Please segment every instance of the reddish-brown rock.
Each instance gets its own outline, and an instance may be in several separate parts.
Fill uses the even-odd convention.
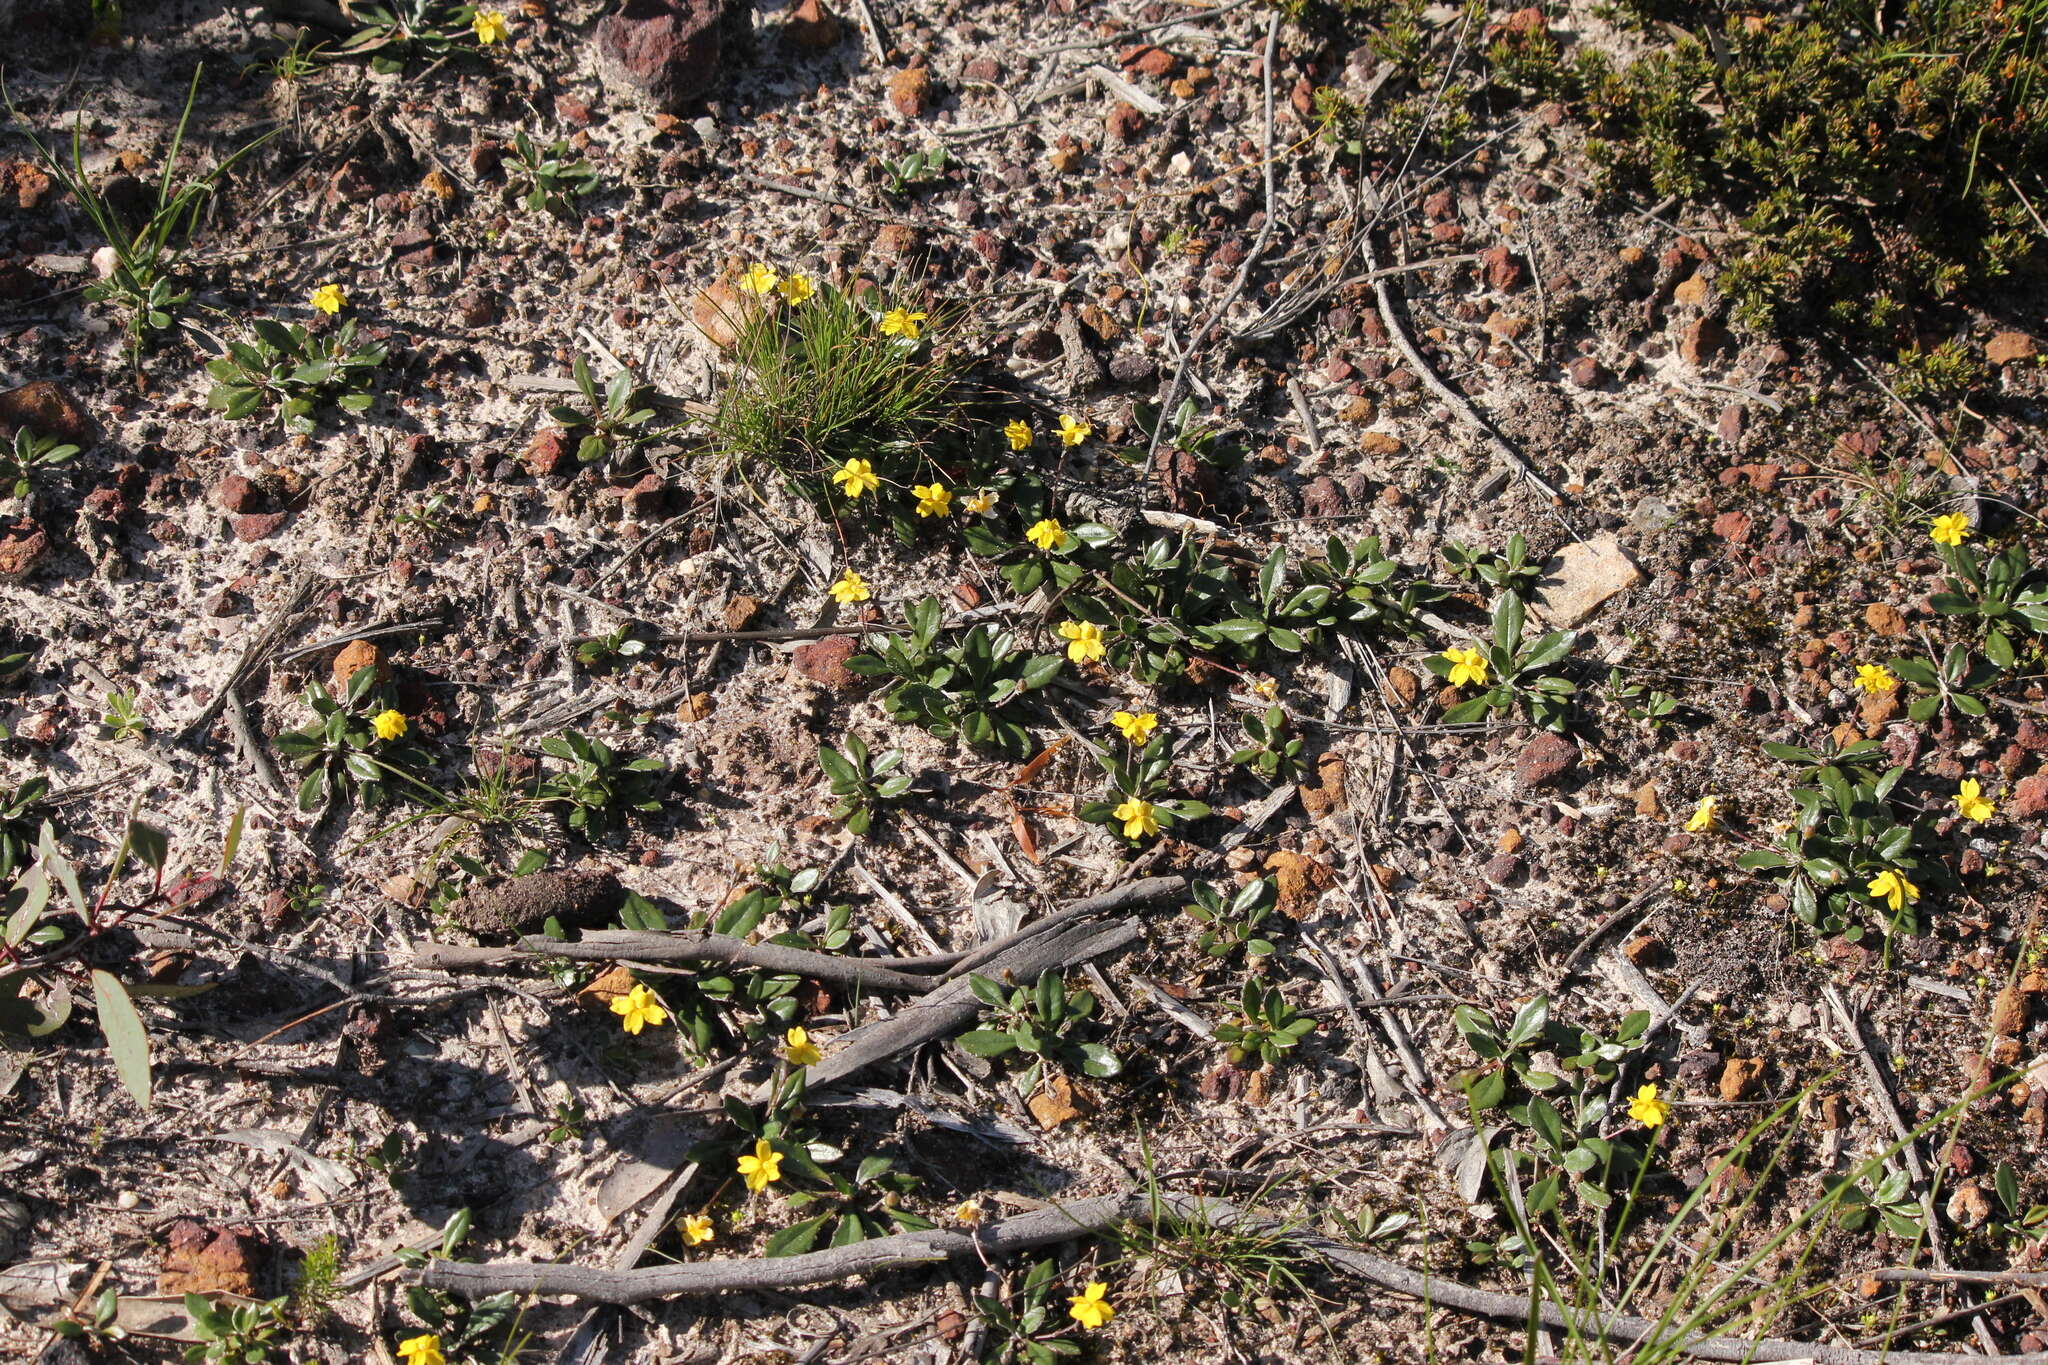
[[[839,18],[826,8],[821,0],[801,0],[783,25],[784,39],[793,46],[806,51],[821,51],[835,46],[843,35],[844,27]]]
[[[1129,103],[1119,101],[1107,116],[1106,129],[1109,139],[1116,142],[1127,144],[1137,141],[1142,137],[1147,125],[1144,115]]]
[[[599,75],[614,92],[648,103],[661,113],[680,114],[703,99],[712,90],[720,74],[721,29],[727,9],[722,0],[626,0],[619,10],[600,21],[595,32]]]
[[[167,1295],[229,1293],[255,1298],[263,1297],[265,1245],[247,1228],[215,1229],[189,1219],[172,1224],[158,1278],[158,1293]]]
[[[846,667],[847,661],[862,652],[859,641],[852,635],[833,635],[798,647],[792,654],[792,664],[801,676],[836,692],[855,692],[866,686],[866,679]]]
[[[1556,782],[1580,762],[1581,754],[1577,745],[1565,736],[1543,731],[1532,740],[1517,760],[1516,769],[1518,779],[1524,787],[1535,788]]]
[[[32,520],[21,519],[13,522],[0,522],[0,583],[18,583],[25,579],[48,554],[49,540],[46,532]]]
[[[913,67],[896,72],[888,82],[888,98],[895,111],[906,119],[922,118],[930,109],[935,99],[932,79],[928,67]]]
[[[93,430],[90,418],[62,386],[48,381],[35,381],[0,394],[0,423],[10,428],[26,428],[39,434],[83,447],[92,444]]]

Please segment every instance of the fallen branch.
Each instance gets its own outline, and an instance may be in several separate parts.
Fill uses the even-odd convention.
[[[1243,1230],[1299,1249],[1335,1270],[1422,1302],[1495,1319],[1525,1324],[1532,1315],[1528,1296],[1479,1289],[1264,1218],[1225,1201],[1182,1194],[1130,1194],[1061,1203],[969,1231],[933,1230],[901,1233],[832,1249],[773,1259],[712,1261],[628,1270],[514,1262],[474,1264],[434,1259],[420,1274],[423,1285],[475,1299],[503,1292],[568,1297],[625,1306],[682,1295],[798,1288],[973,1255],[984,1260],[1094,1235],[1133,1219]],[[1538,1303],[1534,1315],[1542,1324],[1596,1344],[1632,1344],[1647,1341],[1700,1359],[1735,1362],[1809,1362],[1813,1365],[1951,1365],[1966,1358],[1957,1354],[1866,1350],[1761,1338],[1714,1336],[1679,1341],[1668,1322],[1629,1315],[1601,1316],[1569,1312],[1553,1303]],[[2007,1365],[2048,1365],[2048,1352],[1999,1357]]]
[[[820,1062],[807,1070],[807,1089],[821,1092],[866,1068],[963,1029],[978,1016],[982,1002],[972,993],[970,979],[964,973],[953,976],[937,989],[891,1017],[860,1026],[844,1035]],[[1111,925],[1073,924],[1033,937],[1003,951],[984,964],[985,975],[1027,986],[1050,969],[1076,965],[1125,947],[1140,935],[1137,926],[1127,922]]]
[[[939,981],[861,959],[765,943],[755,943],[702,931],[668,932],[609,930],[586,932],[579,941],[566,942],[535,935],[523,936],[514,946],[496,947],[424,944],[416,951],[415,965],[438,970],[460,971],[501,965],[514,960],[535,957],[562,957],[580,960],[628,960],[650,963],[713,963],[787,973],[871,989],[921,995],[936,990]]]

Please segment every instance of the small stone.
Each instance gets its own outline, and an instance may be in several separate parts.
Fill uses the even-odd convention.
[[[236,538],[245,543],[254,543],[274,535],[283,525],[289,516],[289,512],[277,512],[246,514],[234,517],[232,521],[232,530]]]
[[[1283,850],[1269,854],[1264,864],[1265,871],[1275,877],[1279,908],[1291,917],[1300,920],[1308,917],[1323,893],[1335,885],[1335,876],[1328,867],[1299,853]]]
[[[1701,306],[1706,302],[1708,295],[1708,284],[1702,276],[1694,275],[1677,285],[1673,292],[1673,299],[1682,305]]]
[[[25,580],[49,553],[49,539],[47,533],[32,520],[21,519],[13,522],[0,522],[0,583],[13,584]]]
[[[1717,420],[1716,431],[1720,439],[1730,444],[1737,444],[1743,435],[1746,419],[1746,410],[1741,404],[1730,404],[1723,408]]]
[[[1518,779],[1525,788],[1536,788],[1556,782],[1580,762],[1581,752],[1578,746],[1568,738],[1551,732],[1544,732],[1537,735],[1528,745],[1517,760],[1516,769]]]
[[[1416,673],[1402,665],[1395,665],[1388,668],[1386,674],[1386,690],[1389,701],[1405,709],[1413,709],[1421,694],[1421,681]]]
[[[2015,787],[2012,800],[2011,813],[2015,818],[2029,818],[2048,813],[2048,773],[2034,775],[2020,781]],[[4,576],[4,561],[0,561],[0,576]],[[4,541],[0,541],[0,554],[4,554]]]
[[[712,91],[721,73],[721,28],[727,12],[727,0],[626,0],[616,12],[599,21],[594,35],[600,76],[614,92],[668,114],[680,115]]]
[[[1501,853],[1486,862],[1481,869],[1483,877],[1495,885],[1506,886],[1517,883],[1524,874],[1524,860],[1517,854]]]
[[[1566,374],[1579,389],[1596,389],[1606,382],[1608,376],[1604,368],[1593,356],[1579,356],[1565,365]]]
[[[90,419],[76,401],[62,386],[50,381],[35,381],[0,394],[0,423],[10,428],[25,428],[38,434],[86,448],[92,443],[93,429]]]
[[[378,647],[370,641],[351,641],[338,652],[331,666],[331,677],[334,691],[338,694],[345,692],[354,675],[364,668],[372,668],[379,683],[387,682],[391,676],[391,667]]]
[[[1062,174],[1071,173],[1079,168],[1082,160],[1082,154],[1079,148],[1069,142],[1055,147],[1048,152],[1047,161],[1053,170]]]
[[[1751,520],[1746,513],[1731,510],[1718,515],[1712,525],[1713,534],[1733,544],[1739,544],[1747,540],[1751,529]]]
[[[1976,1229],[1989,1220],[1992,1214],[1992,1205],[1979,1182],[1972,1181],[1958,1186],[1946,1202],[1946,1214],[1957,1225],[1965,1229]]]
[[[566,432],[558,428],[550,428],[537,433],[530,442],[522,458],[528,473],[535,477],[548,477],[564,471],[563,465],[573,460],[573,449]]]
[[[1127,70],[1163,79],[1173,75],[1179,64],[1178,59],[1170,53],[1156,46],[1147,45],[1124,50],[1119,63]]]
[[[211,495],[215,505],[228,514],[244,514],[254,511],[261,505],[262,497],[254,482],[245,476],[231,473],[217,481],[212,490]]]
[[[1538,583],[1534,605],[1544,620],[1558,628],[1572,628],[1584,620],[1609,599],[1641,582],[1643,575],[1610,531],[1587,540],[1566,545],[1545,567],[1544,577]]]
[[[1678,351],[1681,360],[1692,367],[1701,367],[1729,345],[1731,338],[1725,326],[1718,319],[1703,316],[1689,324],[1682,333]]]
[[[2016,1036],[2026,1027],[2029,1011],[2029,996],[2016,981],[2003,987],[1994,998],[1990,1019],[1993,1036],[2004,1037]]]
[[[1504,293],[1512,293],[1520,287],[1524,276],[1523,266],[1514,259],[1509,247],[1503,245],[1494,247],[1481,254],[1480,260],[1487,284],[1492,288]]]
[[[856,692],[866,686],[866,678],[846,668],[846,661],[862,652],[859,640],[852,635],[834,635],[800,646],[791,654],[792,664],[799,675],[835,692],[845,693]]]
[[[907,119],[920,119],[929,111],[934,99],[933,84],[929,69],[925,67],[911,67],[894,73],[888,83],[888,99],[897,113]]]
[[[2037,342],[2027,333],[2015,331],[2004,331],[1995,334],[1987,344],[1985,350],[1987,360],[1993,365],[2002,365],[2035,358],[2038,353]]]
[[[1374,431],[1368,431],[1360,439],[1360,448],[1364,453],[1372,455],[1392,455],[1399,454],[1405,449],[1399,438],[1389,433]]]
[[[265,1245],[247,1228],[213,1229],[193,1220],[185,1219],[171,1225],[158,1278],[157,1292],[167,1295],[227,1293],[257,1298],[264,1281],[263,1267]]]
[[[1636,967],[1647,967],[1659,961],[1665,956],[1666,945],[1656,934],[1644,934],[1631,939],[1623,945],[1622,951],[1625,958]]]
[[[836,46],[843,34],[843,23],[818,0],[801,0],[783,24],[784,41],[803,51],[817,52]]]
[[[1108,366],[1111,377],[1118,382],[1134,384],[1150,382],[1158,376],[1157,363],[1152,357],[1143,353],[1125,352],[1112,357]]]
[[[1144,115],[1133,106],[1126,102],[1119,101],[1107,117],[1106,128],[1109,138],[1116,142],[1126,144],[1136,142],[1142,137],[1147,125]]]
[[[463,325],[472,329],[487,327],[495,324],[499,316],[498,305],[494,296],[478,290],[470,290],[459,296],[456,302],[458,315]]]
[[[1907,634],[1908,624],[1903,614],[1893,605],[1881,602],[1870,605],[1865,612],[1865,624],[1878,635],[1888,637],[1899,637]]]
[[[1502,853],[1517,853],[1526,842],[1525,838],[1518,829],[1511,828],[1504,831],[1497,837],[1496,844],[1497,850]]]
[[[1658,820],[1664,816],[1655,782],[1647,782],[1634,792],[1633,797],[1637,814],[1645,819]]]
[[[1763,1074],[1767,1063],[1761,1058],[1729,1057],[1719,1080],[1719,1095],[1724,1102],[1734,1103],[1746,1098]]]
[[[1346,808],[1346,763],[1339,754],[1326,752],[1317,758],[1314,779],[1303,779],[1298,788],[1299,801],[1312,819],[1319,820]]]

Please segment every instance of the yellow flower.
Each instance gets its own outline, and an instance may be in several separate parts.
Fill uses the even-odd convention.
[[[1070,620],[1057,627],[1057,634],[1069,641],[1067,652],[1069,659],[1077,664],[1102,659],[1106,652],[1100,627],[1092,623],[1074,620]]]
[[[828,589],[829,595],[838,603],[846,605],[869,600],[872,595],[869,586],[859,573],[848,568]]]
[[[505,14],[496,10],[478,10],[473,19],[472,27],[478,42],[484,46],[507,40],[509,29]]]
[[[1629,1117],[1644,1126],[1654,1128],[1664,1123],[1670,1115],[1671,1105],[1658,1097],[1658,1085],[1645,1083],[1629,1101],[1628,1110]]]
[[[1448,675],[1448,681],[1454,688],[1469,683],[1475,685],[1484,685],[1488,678],[1488,665],[1485,657],[1477,649],[1454,647],[1444,651],[1442,657],[1452,665]]]
[[[389,741],[399,739],[407,732],[408,724],[404,715],[396,710],[388,709],[377,714],[372,720],[374,732],[380,740]]]
[[[1059,428],[1060,440],[1064,446],[1071,447],[1079,445],[1092,433],[1092,425],[1084,421],[1080,421],[1069,414],[1061,414]]]
[[[1931,537],[1936,544],[1951,547],[1961,545],[1971,532],[1967,517],[1959,513],[1938,515],[1932,519],[1930,531]]]
[[[791,1027],[786,1034],[786,1047],[782,1056],[792,1065],[806,1067],[818,1064],[822,1059],[822,1053],[810,1040],[807,1030],[801,1027]]]
[[[1857,666],[1854,686],[1865,693],[1888,693],[1896,689],[1899,680],[1883,665],[1861,664]]]
[[[1013,419],[1003,428],[1012,451],[1021,451],[1026,449],[1033,443],[1033,434],[1029,425],[1021,419]]]
[[[871,463],[865,459],[849,458],[840,469],[832,473],[832,482],[839,485],[847,498],[856,500],[864,494],[881,486],[879,478],[874,472]]]
[[[1128,798],[1112,812],[1114,819],[1123,822],[1123,836],[1132,840],[1158,834],[1160,830],[1152,803],[1134,798]]]
[[[409,1365],[445,1365],[445,1359],[438,1334],[427,1333],[404,1340],[398,1346],[396,1354]]]
[[[922,324],[929,315],[922,311],[908,311],[898,308],[887,310],[880,322],[880,332],[886,336],[899,336],[907,340],[915,341],[920,337]]]
[[[1068,534],[1056,519],[1047,518],[1039,521],[1026,531],[1026,540],[1048,553],[1064,548],[1068,540]]]
[[[1108,1323],[1115,1315],[1115,1310],[1105,1299],[1107,1285],[1103,1282],[1090,1282],[1082,1295],[1070,1297],[1070,1317],[1087,1329],[1099,1329]]]
[[[1868,882],[1867,891],[1870,896],[1884,902],[1894,912],[1901,911],[1906,904],[1916,902],[1920,896],[1920,889],[1897,871],[1887,868]]]
[[[1978,780],[1970,779],[1961,782],[1953,800],[1964,819],[1972,821],[1983,821],[1992,817],[1996,810],[1995,804],[1981,795],[1981,788]]]
[[[776,288],[781,297],[787,302],[793,305],[801,304],[809,300],[815,293],[814,283],[805,275],[793,273],[782,278]]]
[[[968,1199],[955,1206],[950,1212],[955,1221],[970,1226],[978,1225],[983,1220],[983,1208],[978,1200]]]
[[[941,483],[934,482],[927,485],[914,485],[911,491],[917,500],[916,511],[919,517],[949,515],[952,495]]]
[[[338,313],[347,303],[347,296],[338,284],[328,283],[317,288],[311,295],[310,302],[312,307],[322,313],[330,315]]]
[[[1706,795],[1700,799],[1693,814],[1688,820],[1685,826],[1686,832],[1713,832],[1719,828],[1719,813],[1720,799],[1713,795]]]
[[[739,277],[738,284],[741,289],[757,296],[765,296],[776,289],[782,278],[779,273],[765,263],[755,262]]]
[[[780,1166],[783,1158],[766,1139],[757,1139],[753,1153],[738,1157],[737,1168],[749,1191],[758,1193],[780,1178]]]
[[[1269,677],[1262,677],[1249,684],[1249,690],[1266,702],[1270,703],[1277,700],[1279,689],[1277,681]]]
[[[1146,742],[1158,724],[1156,713],[1133,713],[1119,709],[1111,716],[1111,723],[1130,744],[1141,745]]]
[[[681,1233],[686,1246],[696,1246],[712,1241],[716,1236],[713,1221],[708,1215],[697,1214],[687,1216],[681,1220],[680,1227]]]
[[[629,1034],[638,1035],[647,1024],[660,1025],[666,1022],[668,1014],[645,984],[635,984],[628,994],[613,997],[610,1005],[611,1011],[621,1017],[622,1027]]]
[[[997,496],[992,490],[981,489],[964,500],[962,506],[967,513],[977,515],[986,514],[994,510],[998,500]]]

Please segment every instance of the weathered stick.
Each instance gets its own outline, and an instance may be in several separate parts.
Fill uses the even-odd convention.
[[[819,1063],[808,1069],[807,1088],[814,1092],[823,1091],[874,1064],[902,1054],[921,1045],[966,1027],[982,1008],[966,975],[960,974],[892,1017],[863,1025],[844,1035]],[[1029,985],[1047,970],[1080,963],[1124,947],[1140,936],[1137,926],[1126,922],[1110,925],[1072,924],[1021,942],[988,960],[983,966],[987,975]]]
[[[471,1264],[436,1259],[422,1271],[422,1284],[474,1299],[502,1292],[565,1296],[622,1306],[686,1294],[796,1288],[972,1255],[985,1259],[1097,1234],[1129,1219],[1166,1218],[1218,1228],[1239,1228],[1293,1244],[1333,1269],[1425,1303],[1501,1320],[1526,1323],[1532,1313],[1529,1296],[1479,1289],[1270,1220],[1221,1200],[1186,1194],[1139,1194],[1091,1198],[1052,1206],[970,1231],[931,1230],[896,1234],[851,1245],[776,1259],[704,1262],[618,1271],[573,1266],[511,1262]],[[1704,1337],[1682,1342],[1669,1322],[1634,1316],[1571,1313],[1547,1301],[1535,1307],[1540,1322],[1592,1342],[1627,1344],[1651,1340],[1699,1359],[1734,1362],[1809,1362],[1813,1365],[1951,1365],[1968,1358],[1955,1354],[1860,1349],[1760,1338]],[[2048,1365],[2048,1352],[1999,1357],[2007,1365]]]
[[[610,930],[586,932],[579,941],[565,942],[530,934],[509,947],[475,947],[423,943],[414,958],[418,966],[442,970],[468,970],[535,956],[565,957],[580,960],[620,960],[725,964],[799,975],[873,989],[921,995],[935,990],[940,983],[932,977],[914,975],[869,961],[766,943],[755,943],[702,931],[662,932]]]

